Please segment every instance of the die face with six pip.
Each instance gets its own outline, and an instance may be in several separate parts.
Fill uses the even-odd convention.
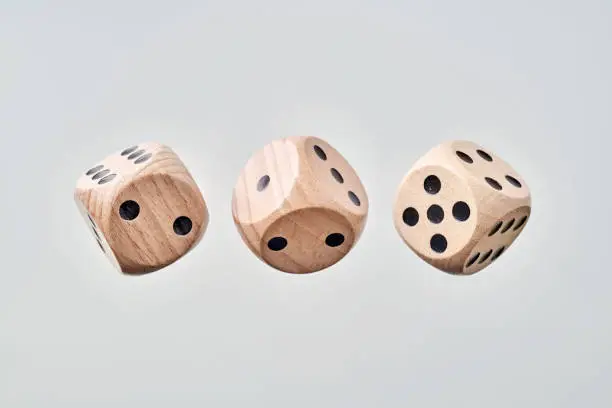
[[[194,180],[178,156],[168,147],[158,143],[152,142],[132,146],[111,155],[85,172],[78,180],[74,195],[77,206],[86,220],[100,247],[115,267],[124,273],[137,275],[155,271],[171,264],[195,247],[204,234],[209,222],[209,215],[206,203]]]
[[[395,227],[405,243],[422,259],[436,268],[452,274],[471,275],[488,266],[507,250],[524,228],[531,213],[531,194],[524,179],[507,163],[490,151],[470,141],[448,141],[432,149],[417,161],[400,183],[395,200],[393,214]]]
[[[307,136],[296,136],[273,141],[251,157],[240,175],[234,190],[232,201],[232,211],[235,224],[244,242],[256,256],[269,265],[280,271],[299,274],[320,271],[340,261],[356,244],[365,226],[369,205],[365,189],[355,171],[341,154],[321,138]]]

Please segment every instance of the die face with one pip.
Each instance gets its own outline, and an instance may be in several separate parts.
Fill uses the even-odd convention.
[[[395,200],[393,214],[395,227],[406,244],[422,259],[440,270],[454,274],[471,275],[488,266],[507,250],[524,228],[531,213],[531,195],[526,183],[512,167],[489,150],[469,141],[449,141],[434,148],[418,160],[400,183]]]
[[[323,140],[315,137],[302,136],[285,138],[272,142],[252,156],[241,173],[235,187],[232,202],[232,209],[234,221],[243,240],[255,255],[269,265],[281,271],[291,273],[309,273],[322,270],[338,262],[348,253],[358,240],[365,226],[369,204],[365,189],[355,171],[340,153]]]
[[[176,261],[198,244],[208,226],[209,216],[207,206],[201,193],[194,180],[177,155],[169,147],[151,141],[130,147],[111,155],[85,172],[78,180],[74,195],[77,206],[91,229],[101,249],[117,269],[126,274],[142,274],[158,270]]]

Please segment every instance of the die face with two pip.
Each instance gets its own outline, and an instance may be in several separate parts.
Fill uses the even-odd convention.
[[[138,275],[155,271],[171,264],[195,247],[205,233],[209,220],[209,213],[204,199],[194,180],[180,159],[170,147],[154,142],[148,142],[126,148],[111,155],[84,172],[77,182],[74,196],[77,206],[88,224],[101,249],[116,268],[125,274]]]
[[[471,275],[487,267],[504,253],[523,230],[531,213],[531,194],[525,181],[509,164],[489,150],[472,142],[458,140],[446,142],[434,148],[420,158],[403,178],[397,192],[393,212],[395,228],[406,244],[422,259],[436,268],[452,274]]]
[[[339,152],[321,138],[307,136],[295,136],[273,141],[251,157],[240,175],[233,192],[232,211],[235,224],[244,242],[256,256],[269,265],[283,272],[300,274],[316,272],[332,266],[343,258],[356,244],[366,224],[369,205],[366,191],[355,171]]]

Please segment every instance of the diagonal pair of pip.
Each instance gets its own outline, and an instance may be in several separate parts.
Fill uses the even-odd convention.
[[[288,273],[303,274],[324,270],[342,260],[356,244],[365,227],[369,209],[368,194],[355,170],[341,154],[327,142],[318,137],[300,136],[275,140],[254,154],[245,165],[234,188],[232,200],[233,219],[243,241],[258,258],[275,269]],[[490,151],[470,141],[456,140],[440,144],[421,157],[405,175],[398,188],[393,208],[393,222],[400,237],[422,260],[442,271],[456,275],[471,275],[490,265],[511,245],[524,228],[531,213],[531,194],[524,180],[511,166]],[[114,153],[84,173],[78,180],[75,192],[75,201],[101,249],[116,268],[125,274],[140,275],[159,270],[175,262],[197,246],[209,225],[209,212],[204,198],[193,177],[176,153],[168,146],[152,142],[139,144]]]

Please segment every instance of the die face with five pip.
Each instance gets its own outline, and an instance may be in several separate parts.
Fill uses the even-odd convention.
[[[524,228],[531,213],[531,195],[526,183],[518,173],[507,163],[490,151],[470,141],[449,141],[434,148],[418,160],[400,183],[395,200],[393,214],[395,227],[406,244],[422,259],[436,268],[452,274],[471,275],[488,266],[507,250]]]
[[[354,246],[363,231],[367,217],[369,204],[365,189],[355,171],[340,153],[321,138],[307,136],[296,136],[273,141],[252,156],[241,173],[234,189],[232,207],[234,221],[243,240],[253,253],[267,264],[283,272],[300,274],[320,271],[340,261]]]
[[[156,271],[176,261],[198,244],[208,226],[209,215],[206,203],[194,180],[178,156],[169,147],[151,141],[130,147],[111,155],[85,172],[78,180],[74,195],[77,206],[86,220],[101,249],[117,269],[126,274],[137,275]]]

